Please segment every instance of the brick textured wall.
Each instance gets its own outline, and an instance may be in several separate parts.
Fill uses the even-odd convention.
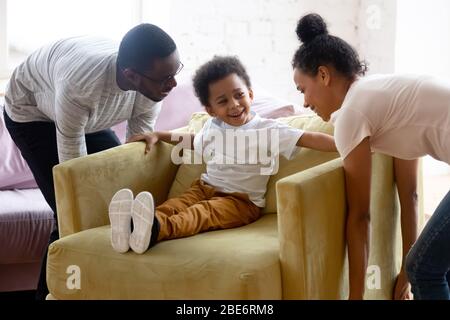
[[[302,97],[296,92],[292,77],[291,59],[299,43],[295,34],[296,23],[301,16],[308,12],[316,12],[322,15],[327,22],[331,33],[345,39],[359,51],[362,57],[370,62],[371,72],[393,72],[395,57],[395,17],[396,1],[392,0],[229,0],[195,0],[191,1],[171,0],[168,17],[165,26],[176,41],[186,67],[185,76],[189,75],[201,64],[209,59],[215,54],[234,54],[239,56],[248,69],[253,81],[275,95],[299,104],[303,103]]]
[[[358,40],[357,47],[362,58],[366,59],[369,63],[369,73],[393,73],[395,70],[395,57],[397,14],[397,1],[381,0],[361,0],[361,4],[357,23],[358,25]]]

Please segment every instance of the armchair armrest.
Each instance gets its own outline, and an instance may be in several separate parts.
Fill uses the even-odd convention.
[[[346,206],[345,178],[342,160],[339,158],[282,179],[277,183],[277,197],[281,268],[284,299],[339,299],[347,297],[348,287],[348,266],[346,256],[346,237],[345,232]],[[371,214],[370,254],[368,264],[368,279],[370,283],[366,283],[365,299],[391,299],[395,280],[402,262],[402,245],[400,225],[400,209],[395,182],[392,157],[375,153],[372,157],[371,192],[370,210]],[[419,199],[419,227],[423,226],[423,216],[422,175],[420,170],[418,179]]]
[[[153,195],[157,204],[165,200],[178,168],[171,160],[171,153],[173,146],[165,143],[158,143],[148,154],[144,154],[145,143],[137,142],[120,146],[94,154],[64,162],[54,167],[53,171],[54,179],[59,231],[61,237],[84,230],[104,225],[109,224],[108,207],[110,200],[115,192],[122,188],[129,188],[136,194],[142,190],[150,191]]]
[[[283,288],[283,299],[337,299],[343,296],[345,254],[345,223],[346,207],[345,180],[342,160],[339,158],[296,174],[289,176],[278,181],[276,187],[277,197],[281,268]]]

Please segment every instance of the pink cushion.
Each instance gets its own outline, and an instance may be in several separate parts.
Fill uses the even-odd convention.
[[[126,121],[123,122],[118,124],[117,124],[111,128],[114,132],[121,142],[123,144],[125,143],[126,137]]]
[[[21,155],[5,126],[3,115],[3,105],[0,109],[0,144],[1,148],[0,157],[0,189],[19,189],[36,188],[37,186],[33,176],[27,164]]]
[[[193,113],[204,110],[194,92],[192,82],[188,80],[188,82],[178,84],[163,101],[161,111],[157,119],[155,126],[155,131],[166,131],[182,127],[187,125]]]

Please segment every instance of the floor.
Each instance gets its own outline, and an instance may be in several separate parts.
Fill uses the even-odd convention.
[[[14,300],[29,301],[34,301],[35,299],[35,291],[17,291],[15,292],[0,292],[0,301],[10,301]]]

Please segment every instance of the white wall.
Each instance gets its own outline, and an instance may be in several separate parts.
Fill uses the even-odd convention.
[[[450,79],[450,1],[446,0],[397,0],[398,4],[397,13],[396,71],[399,73],[412,73],[433,75]],[[424,175],[433,175],[446,174],[450,173],[449,166],[428,156],[424,158]]]
[[[141,0],[142,4],[141,3],[142,11],[141,21],[150,23],[154,24],[158,26],[170,34],[172,26],[171,24],[171,20],[172,0]]]
[[[182,59],[186,66],[186,71],[191,72],[201,64],[212,58],[214,54],[234,54],[239,56],[248,69],[253,81],[277,96],[302,105],[303,98],[295,89],[292,77],[291,59],[299,44],[295,32],[297,21],[303,15],[309,12],[316,12],[322,15],[328,24],[330,33],[342,37],[361,52],[362,57],[371,62],[370,67],[371,72],[393,72],[395,57],[395,0],[339,0],[338,6],[336,0],[244,0],[197,0],[191,1],[171,0],[171,11],[170,23],[165,25],[178,44]],[[371,24],[373,13],[367,10],[370,6],[378,8],[379,18],[375,27]]]
[[[199,65],[212,58],[214,54],[233,54],[239,56],[248,69],[253,81],[275,95],[302,105],[303,97],[296,91],[292,78],[291,59],[299,44],[295,34],[296,23],[301,16],[309,12],[316,12],[322,15],[328,24],[330,33],[342,37],[361,52],[363,58],[371,61],[371,72],[390,72],[394,71],[395,29],[395,1],[391,0],[257,0],[195,0],[191,1],[171,0],[170,21],[166,26],[168,31],[175,38],[188,74],[192,73]],[[371,11],[367,12],[367,7],[376,5],[379,10],[380,21],[377,29],[369,29],[372,25],[365,22],[371,18]]]
[[[358,29],[358,45],[357,47],[362,58],[366,59],[369,63],[369,73],[392,73],[395,69],[395,50],[397,19],[397,9],[396,0],[361,0],[357,27]]]
[[[7,30],[7,5],[6,0],[0,0],[0,78],[7,76],[8,72],[8,51]]]
[[[420,73],[429,74],[450,78],[450,1],[446,0],[398,0],[398,13],[397,26],[398,30],[396,62],[396,72]]]
[[[140,0],[15,0],[9,0],[8,5],[9,16],[8,29],[11,48],[17,51],[30,52],[51,41],[66,37],[88,34],[106,36],[118,40],[122,39],[123,34],[140,21],[141,15],[139,11]]]
[[[238,55],[247,67],[254,82],[276,96],[303,105],[303,97],[296,91],[292,78],[291,59],[299,44],[295,34],[296,23],[301,16],[309,12],[316,12],[322,15],[328,23],[330,32],[345,39],[361,53],[361,57],[370,61],[370,72],[392,72],[394,63],[395,11],[395,0],[194,0],[64,0],[12,0],[9,5],[12,19],[8,22],[11,47],[20,50],[31,51],[48,41],[61,37],[87,33],[109,35],[118,40],[128,29],[139,21],[155,23],[171,34],[177,42],[183,62],[186,67],[183,76],[191,76],[193,71],[201,64],[212,58],[213,54],[231,54]],[[33,29],[33,37],[28,36]],[[143,12],[136,12],[140,7]]]

